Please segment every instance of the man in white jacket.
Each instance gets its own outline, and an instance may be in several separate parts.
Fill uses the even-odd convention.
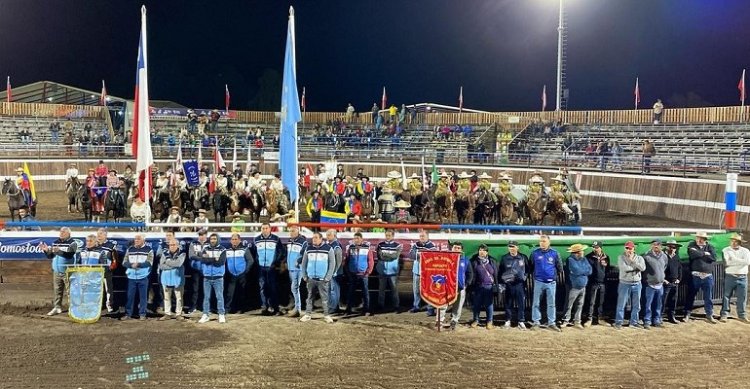
[[[746,315],[747,285],[748,266],[750,265],[750,250],[740,245],[745,242],[740,234],[735,233],[730,238],[730,246],[723,249],[722,252],[725,263],[725,276],[724,283],[723,302],[720,317],[720,322],[725,322],[730,312],[730,300],[734,292],[736,292],[736,303],[737,313],[739,320],[745,323],[750,323]]]

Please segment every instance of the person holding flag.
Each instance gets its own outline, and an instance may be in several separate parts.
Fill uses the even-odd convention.
[[[36,199],[35,191],[33,189],[33,182],[30,174],[28,171],[28,166],[25,162],[23,168],[20,167],[16,169],[17,176],[16,179],[16,184],[17,188],[21,191],[24,197],[24,201],[26,205],[30,208],[32,207]]]

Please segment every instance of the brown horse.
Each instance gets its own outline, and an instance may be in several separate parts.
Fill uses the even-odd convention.
[[[500,224],[505,225],[511,224],[517,221],[512,219],[515,210],[512,202],[510,198],[506,195],[499,193],[498,196],[500,202],[498,216]]]
[[[556,196],[548,202],[547,207],[547,213],[553,217],[553,225],[558,226],[564,226],[568,224],[569,215],[564,208],[563,205],[565,201],[562,196]]]
[[[450,223],[452,219],[453,215],[454,208],[454,196],[452,192],[448,191],[446,195],[435,198],[435,210],[439,224]]]
[[[454,206],[456,214],[457,224],[464,224],[472,222],[475,207],[476,203],[475,199],[473,195],[468,193],[463,193],[461,194],[457,194],[454,202]]]
[[[527,196],[527,198],[524,204],[530,220],[531,225],[543,225],[545,216],[546,216],[548,198],[540,193],[531,192]]]
[[[182,210],[183,207],[182,194],[179,188],[175,186],[174,186],[169,189],[169,195],[170,207],[173,206],[178,207],[180,210],[180,214],[182,214],[181,210]]]
[[[434,193],[430,190],[424,190],[417,196],[413,196],[412,207],[412,213],[419,223],[423,223],[431,217],[433,206],[433,197]]]
[[[374,201],[374,192],[370,191],[365,193],[361,198],[361,215],[362,221],[368,221],[372,219],[377,213],[377,202]],[[377,219],[377,217],[374,218]]]
[[[281,207],[280,200],[282,195],[275,190],[269,188],[265,191],[266,207],[269,217],[271,217],[278,213]]]

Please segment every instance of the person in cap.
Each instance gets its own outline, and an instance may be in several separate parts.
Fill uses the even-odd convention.
[[[458,264],[457,286],[458,294],[457,298],[451,306],[451,317],[450,326],[451,330],[455,330],[459,322],[465,302],[467,285],[473,284],[474,269],[473,271],[470,260],[463,254],[463,244],[460,242],[453,242],[451,245],[451,251],[460,253],[460,256]],[[442,326],[447,317],[448,306],[440,308],[441,326]]]
[[[470,324],[470,328],[477,328],[480,322],[480,314],[482,310],[486,310],[486,327],[489,331],[494,328],[493,320],[494,316],[494,290],[498,282],[497,278],[498,274],[498,270],[495,259],[489,255],[489,247],[485,244],[480,244],[478,251],[471,259],[473,273],[473,294],[472,298],[473,306],[473,319]]]
[[[541,235],[539,239],[539,247],[531,252],[530,259],[534,272],[534,283],[532,309],[532,329],[535,330],[541,328],[542,315],[540,309],[542,294],[546,296],[548,328],[552,330],[560,332],[561,330],[556,324],[556,305],[555,301],[556,287],[556,282],[559,274],[563,272],[563,266],[562,261],[558,252],[550,247],[550,238],[546,235]]]
[[[592,270],[588,283],[586,296],[588,300],[588,318],[590,325],[599,325],[599,319],[603,317],[603,309],[606,298],[606,288],[605,283],[607,270],[610,265],[610,258],[603,250],[601,241],[594,241],[592,244],[593,251],[585,256],[591,266]]]
[[[202,208],[198,210],[198,216],[194,219],[193,223],[197,226],[194,227],[194,231],[197,232],[198,230],[208,228],[208,225],[210,222],[206,215],[206,210]]]
[[[734,233],[730,238],[730,246],[723,249],[722,252],[725,263],[725,271],[723,301],[720,316],[722,322],[726,321],[730,311],[730,300],[733,294],[737,295],[736,303],[737,315],[739,320],[745,323],[749,323],[746,313],[747,289],[747,282],[748,266],[750,266],[750,250],[740,245],[746,242],[740,234]]]
[[[568,289],[567,308],[564,316],[562,325],[567,327],[570,323],[572,310],[574,305],[576,305],[576,310],[573,318],[575,327],[579,329],[583,329],[581,318],[584,304],[586,288],[589,276],[593,273],[591,265],[585,257],[584,252],[588,247],[582,244],[577,243],[570,246],[567,251],[570,255],[566,262],[566,278]]]
[[[655,327],[661,327],[662,321],[663,288],[665,277],[665,270],[668,263],[668,259],[661,247],[662,243],[660,239],[656,239],[651,242],[651,249],[646,253],[643,256],[646,267],[645,274],[646,278],[645,295],[645,306],[643,322],[644,329],[650,329],[651,325]]]
[[[231,225],[232,223],[232,226],[230,230],[232,233],[240,233],[245,232],[245,222],[242,217],[242,216],[239,212],[235,212],[233,215]]]
[[[685,304],[685,321],[690,321],[694,300],[699,290],[703,290],[704,307],[706,318],[709,323],[716,324],[717,322],[713,317],[713,291],[714,283],[713,268],[716,261],[716,250],[708,241],[708,236],[705,232],[701,231],[695,234],[695,240],[688,244],[688,254],[692,279]]]
[[[631,305],[630,328],[642,328],[639,322],[639,317],[641,297],[641,274],[646,268],[644,258],[635,253],[635,244],[631,241],[627,241],[624,247],[626,251],[618,257],[619,280],[616,312],[614,328],[620,330],[624,319],[625,306],[629,300]]]
[[[679,244],[673,239],[666,242],[666,247],[665,254],[667,257],[667,267],[665,268],[664,291],[664,298],[663,309],[666,314],[668,321],[673,324],[679,323],[676,319],[675,314],[677,302],[678,287],[682,279],[682,274],[683,270],[681,261],[678,253],[679,249],[682,245]]]
[[[505,286],[504,300],[505,312],[505,328],[511,328],[513,316],[513,311],[515,311],[519,330],[526,330],[525,317],[525,290],[526,274],[529,263],[528,257],[524,254],[519,252],[518,247],[519,245],[517,241],[513,240],[508,242],[508,253],[501,257],[499,266],[500,280]],[[515,307],[512,306],[515,301]]]
[[[71,184],[73,180],[78,180],[79,172],[75,163],[71,163],[66,171],[65,175],[66,179],[66,190]]]

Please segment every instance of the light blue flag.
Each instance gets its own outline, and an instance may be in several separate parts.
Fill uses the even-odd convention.
[[[298,163],[297,140],[297,123],[302,120],[296,81],[295,37],[294,16],[294,10],[290,6],[290,11],[285,54],[281,103],[280,152],[280,166],[282,183],[289,189],[290,199],[294,203],[298,198]]]

